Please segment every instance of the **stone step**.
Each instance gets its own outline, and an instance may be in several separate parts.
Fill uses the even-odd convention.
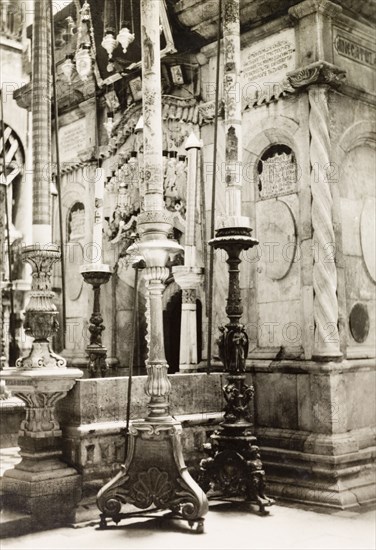
[[[28,514],[16,511],[9,508],[5,505],[1,510],[0,515],[0,538],[13,537],[22,535],[30,533],[33,529],[31,518]],[[0,495],[0,498],[2,502],[2,495]]]

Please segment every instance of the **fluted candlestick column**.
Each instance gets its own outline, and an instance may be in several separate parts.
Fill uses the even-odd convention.
[[[242,160],[242,138],[240,88],[241,59],[240,54],[240,33],[239,0],[224,0],[223,28],[224,50],[224,94],[225,116],[225,167],[226,189],[226,216],[231,217],[239,217],[241,213],[241,182]]]
[[[146,191],[144,199],[144,211],[157,211],[164,210],[163,192],[162,151],[162,110],[161,87],[160,48],[160,32],[159,28],[160,12],[160,1],[141,0],[141,30],[142,52],[143,100],[143,134],[144,156],[144,180]]]
[[[34,3],[34,18],[32,48],[32,84],[33,88],[32,99],[32,111],[33,115],[32,132],[33,164],[33,242],[43,245],[51,242],[50,182],[51,178],[51,44],[49,24],[50,20],[49,0],[39,0]]]

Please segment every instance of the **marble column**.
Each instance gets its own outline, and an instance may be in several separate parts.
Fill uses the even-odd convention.
[[[196,248],[195,244],[196,232],[196,215],[197,181],[198,153],[201,147],[201,143],[192,131],[186,142],[185,149],[187,150],[188,162],[187,188],[186,207],[186,223],[184,265],[173,267],[173,275],[175,280],[182,290],[182,306],[179,367],[180,372],[197,370],[197,360],[198,356],[197,343],[197,318],[196,295],[197,289],[201,283],[203,278],[203,268],[197,265]]]
[[[329,126],[328,85],[316,85],[309,88],[308,94],[310,109],[309,117],[311,176],[312,204],[312,219],[314,250],[313,277],[315,337],[313,354],[316,359],[341,358],[340,344],[338,328],[337,270],[334,257],[327,261],[327,247],[332,246],[335,251],[336,243],[332,216],[333,204],[333,198],[330,182],[327,176],[327,170],[331,163],[330,151],[331,145]]]
[[[312,212],[313,244],[313,284],[314,300],[313,304],[314,332],[313,356],[316,360],[325,361],[342,357],[338,327],[337,269],[336,264],[336,239],[333,218],[333,199],[332,186],[328,172],[332,163],[328,95],[330,88],[338,86],[343,80],[345,76],[345,72],[339,68],[324,61],[317,61],[289,74],[289,81],[295,89],[308,91],[309,111],[309,117],[308,121],[310,140],[309,147],[311,171]],[[316,15],[313,6],[304,1],[304,6],[310,15]],[[295,17],[306,15],[306,10],[303,14],[294,12]],[[334,250],[332,257],[328,258],[328,250]],[[324,5],[334,6],[329,2],[323,2]],[[318,53],[323,50],[322,46],[317,48]]]

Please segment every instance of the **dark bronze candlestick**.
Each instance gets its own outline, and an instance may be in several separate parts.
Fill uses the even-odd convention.
[[[220,357],[227,373],[227,383],[223,388],[226,405],[224,411],[224,420],[219,428],[210,438],[211,442],[205,445],[205,450],[210,457],[201,461],[201,485],[208,495],[227,500],[240,497],[249,502],[258,504],[260,512],[267,513],[264,508],[275,502],[266,496],[264,490],[265,473],[263,469],[256,437],[252,432],[252,425],[250,417],[249,404],[254,394],[254,388],[245,382],[245,370],[248,351],[248,337],[244,326],[239,322],[243,312],[239,280],[240,253],[258,244],[257,240],[251,236],[251,228],[222,228],[216,231],[216,237],[209,242],[211,246],[225,250],[228,255],[227,263],[229,267],[229,282],[226,312],[230,322],[225,326],[219,328],[221,333],[218,342]]]
[[[81,273],[86,283],[91,284],[93,288],[94,296],[93,312],[90,318],[89,333],[90,331],[90,343],[86,349],[88,356],[88,370],[90,378],[101,377],[105,377],[108,370],[107,355],[107,348],[102,343],[102,333],[105,329],[103,323],[103,319],[100,308],[100,289],[101,285],[107,283],[111,276],[110,266],[106,265],[97,266],[93,265],[82,268]]]

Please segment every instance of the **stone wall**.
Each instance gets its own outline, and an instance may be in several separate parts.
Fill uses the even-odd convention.
[[[123,377],[114,378],[78,380],[75,386],[64,400],[58,404],[58,416],[63,430],[64,450],[64,459],[82,474],[84,495],[100,487],[119,470],[125,456],[125,435],[128,379]],[[203,457],[203,445],[221,418],[221,411],[224,406],[222,392],[223,374],[176,374],[170,377],[172,388],[170,403],[172,414],[182,422],[183,430],[182,442],[187,465],[193,469],[197,468],[199,459]],[[146,416],[146,404],[148,400],[144,392],[145,376],[135,376],[132,383],[131,420],[140,419]]]

